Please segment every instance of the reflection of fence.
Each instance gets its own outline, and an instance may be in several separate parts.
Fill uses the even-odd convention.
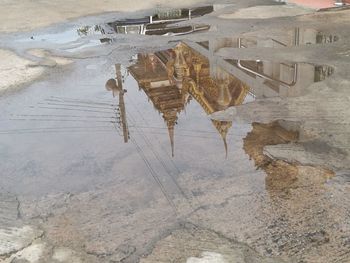
[[[316,43],[319,44],[332,43],[337,41],[338,39],[338,37],[333,35],[326,35],[322,33],[318,33],[316,36]]]
[[[159,19],[168,19],[181,18],[182,16],[182,11],[181,9],[177,10],[173,10],[169,9],[171,10],[159,10],[157,14]]]
[[[332,67],[326,66],[316,66],[315,69],[314,81],[316,82],[325,80],[328,77],[334,73],[334,69]]]

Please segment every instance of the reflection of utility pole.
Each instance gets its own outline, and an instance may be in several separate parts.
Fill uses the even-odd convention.
[[[124,93],[127,91],[123,89],[123,85],[121,71],[121,67],[120,63],[115,65],[116,73],[117,84],[119,91],[119,102],[120,116],[123,134],[125,144],[126,143],[127,143],[129,138],[129,134],[127,122],[125,105],[124,98]]]

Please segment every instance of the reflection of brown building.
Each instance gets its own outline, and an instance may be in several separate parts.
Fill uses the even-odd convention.
[[[161,113],[167,125],[172,147],[172,151],[174,154],[174,129],[179,113],[183,110],[192,97],[198,102],[207,114],[226,109],[231,106],[242,104],[249,90],[247,86],[239,80],[222,69],[218,67],[212,70],[214,65],[211,66],[208,59],[185,44],[179,43],[174,49],[162,51],[150,54],[139,54],[136,64],[128,68],[130,72],[139,84],[139,88],[143,90],[151,101],[156,109]],[[232,122],[211,120],[213,124],[221,136],[224,142],[226,153],[227,151],[226,137],[229,129],[232,125]]]

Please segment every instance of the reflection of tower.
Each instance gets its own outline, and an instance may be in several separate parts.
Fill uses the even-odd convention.
[[[226,157],[227,157],[228,152],[227,139],[226,141],[227,134],[232,125],[232,122],[228,121],[222,121],[212,120],[212,124],[213,123],[215,127],[218,131],[223,141],[225,149]]]
[[[171,150],[173,158],[174,156],[174,129],[176,124],[177,118],[177,112],[172,110],[173,111],[170,111],[164,112],[163,117],[166,123],[169,135],[171,146]]]
[[[202,65],[201,61],[197,58],[195,57],[193,60],[193,67],[196,74],[196,81],[197,85],[199,85],[200,75],[201,70],[202,66]]]
[[[176,55],[175,60],[174,67],[176,75],[177,80],[181,82],[183,79],[189,75],[189,68],[184,57],[182,48],[182,44],[180,44],[176,46],[174,50]]]
[[[123,88],[122,76],[121,71],[121,67],[120,63],[115,65],[116,73],[116,80],[114,79],[110,79],[106,82],[106,86],[105,84],[107,90],[112,91],[114,97],[118,95],[119,101],[119,105],[120,119],[118,123],[118,124],[122,126],[122,130],[124,139],[124,142],[127,143],[129,138],[129,134],[126,115],[126,111],[124,99],[124,95],[126,91]]]
[[[229,86],[229,80],[227,79],[219,81],[218,82],[219,89],[219,93],[218,100],[217,101],[220,106],[225,107],[227,108],[230,103],[232,99],[232,97],[230,93]]]
[[[187,97],[182,93],[180,89],[171,78],[174,78],[175,70],[173,70],[175,62],[172,57],[173,52],[167,51],[154,53],[146,57],[140,55],[137,63],[129,67],[130,74],[137,80],[140,90],[143,90],[157,111],[161,113],[168,130],[172,154],[174,157],[174,130],[178,118],[177,114],[183,110],[187,102]],[[182,65],[178,68],[182,72]],[[150,68],[150,64],[154,65]]]

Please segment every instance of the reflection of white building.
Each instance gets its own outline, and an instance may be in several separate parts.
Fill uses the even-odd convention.
[[[211,69],[214,73],[216,61],[227,70],[251,87],[251,92],[256,97],[287,96],[295,96],[301,93],[303,89],[315,82],[322,80],[332,72],[332,68],[315,66],[310,64],[301,64],[281,62],[250,60],[235,60],[229,59],[225,60],[213,55],[220,49],[225,47],[238,48],[265,47],[263,48],[276,48],[332,42],[338,40],[333,36],[323,34],[313,29],[301,29],[297,28],[287,32],[283,35],[272,38],[259,39],[249,38],[229,38],[213,39],[209,41],[201,42],[194,44],[196,48],[205,53],[212,60]]]

